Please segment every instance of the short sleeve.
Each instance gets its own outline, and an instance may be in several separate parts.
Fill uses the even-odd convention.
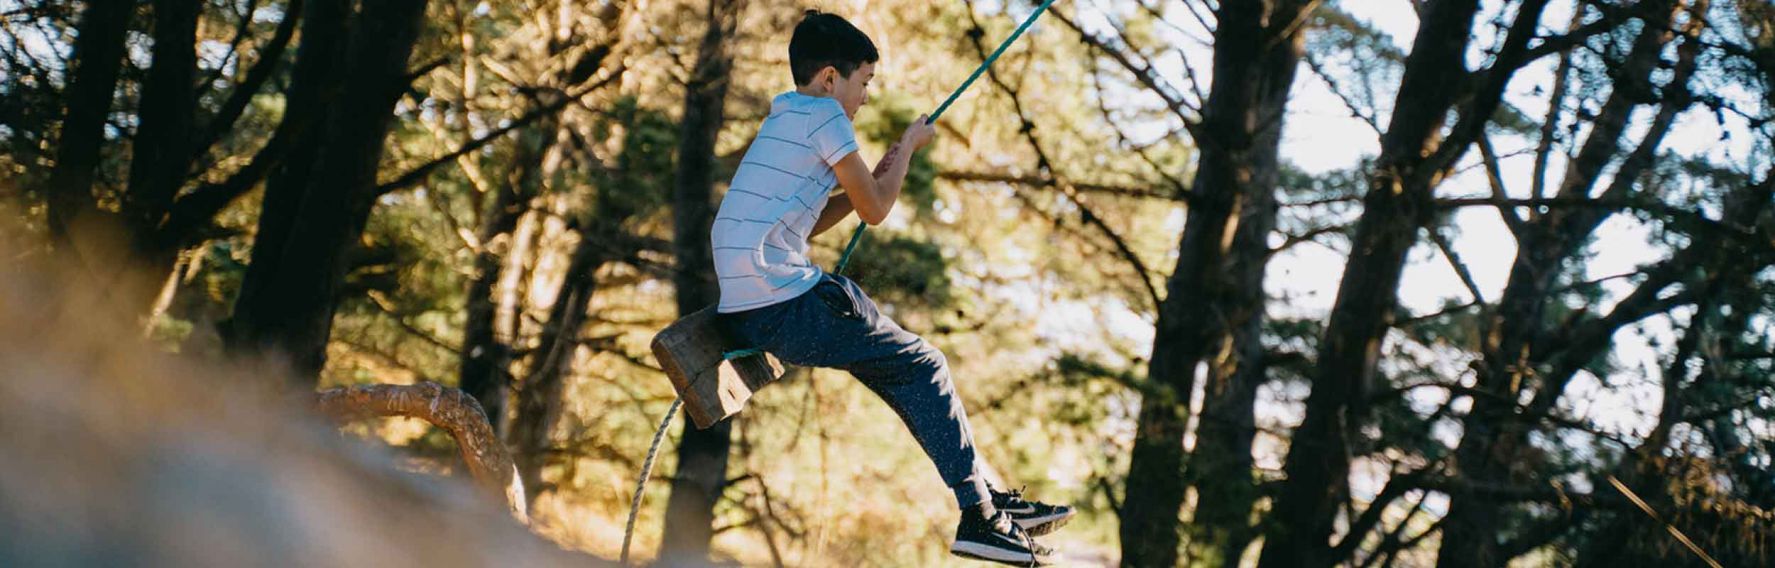
[[[835,166],[837,162],[849,154],[858,150],[853,124],[836,100],[828,105],[820,105],[818,110],[811,115],[809,137],[810,145],[826,164]]]

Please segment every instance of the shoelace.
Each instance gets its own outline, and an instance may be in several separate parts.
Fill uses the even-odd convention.
[[[1026,500],[1021,497],[1028,486],[1024,485],[1018,489],[1003,492],[993,491],[1004,497],[1007,504],[1031,504]]]
[[[1041,566],[1039,558],[1043,547],[1031,536],[1019,526],[1010,521],[1009,515],[999,511],[994,520],[994,527],[1007,530],[1018,539],[1020,543],[1029,553],[1029,560],[1026,566],[1032,567]],[[1021,494],[1021,490],[1005,494],[1011,498],[1016,499]]]
[[[1029,535],[1013,522],[1008,515],[1001,511],[996,513],[989,523],[993,526],[994,530],[1010,534],[1017,538],[1018,542],[1029,552],[1030,559],[1026,566],[1039,566],[1038,549],[1039,545]]]

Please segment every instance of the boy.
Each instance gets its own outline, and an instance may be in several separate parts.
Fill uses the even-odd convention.
[[[852,280],[825,273],[808,259],[808,238],[829,229],[854,211],[871,226],[883,222],[896,202],[912,154],[931,140],[935,129],[921,115],[870,172],[860,156],[851,120],[864,103],[879,53],[870,38],[841,17],[810,10],[795,29],[788,49],[796,89],[775,97],[770,113],[738,168],[712,227],[712,246],[720,288],[719,321],[737,340],[769,352],[791,365],[846,369],[876,393],[899,415],[952,490],[963,513],[951,551],[958,555],[1020,565],[1047,564],[1053,552],[1029,537],[1053,531],[1073,516],[1073,509],[1024,500],[1018,492],[1002,493],[990,488],[981,473],[968,421],[941,352],[887,318]],[[835,182],[845,193],[828,195]]]

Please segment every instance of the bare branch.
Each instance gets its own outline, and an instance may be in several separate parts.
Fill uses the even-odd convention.
[[[1489,136],[1482,133],[1477,140],[1477,144],[1481,152],[1482,161],[1486,171],[1488,183],[1492,191],[1493,198],[1498,202],[1497,210],[1500,217],[1513,234],[1520,239],[1523,234],[1525,222],[1514,210],[1502,204],[1503,200],[1508,199],[1509,195],[1502,178],[1500,162],[1490,141]]]
[[[1303,52],[1303,59],[1313,73],[1326,83],[1329,89],[1343,104],[1350,112],[1351,116],[1360,119],[1376,134],[1377,138],[1382,135],[1383,131],[1376,118],[1362,109],[1345,93],[1331,73],[1325,69],[1313,52]]]
[[[1332,550],[1330,556],[1334,564],[1341,563],[1350,558],[1364,539],[1382,520],[1382,513],[1395,501],[1414,488],[1418,481],[1430,472],[1426,468],[1405,473],[1397,472],[1390,476],[1383,488],[1363,511],[1358,515],[1353,517],[1349,530]]]
[[[1558,66],[1555,73],[1555,81],[1549,102],[1549,107],[1541,126],[1535,156],[1534,168],[1531,178],[1532,188],[1530,197],[1539,198],[1545,197],[1546,173],[1555,140],[1555,133],[1560,123],[1564,104],[1571,79],[1572,58],[1569,50],[1561,50]],[[1567,27],[1568,32],[1581,24],[1583,10],[1574,10],[1571,20]],[[1538,215],[1531,211],[1531,218]]]
[[[1473,302],[1477,303],[1483,310],[1488,303],[1476,282],[1469,267],[1464,263],[1453,249],[1447,238],[1437,228],[1432,228],[1427,231],[1431,239],[1456,273],[1473,298]]]
[[[1067,16],[1060,10],[1052,10],[1050,14],[1077,33],[1083,41],[1104,54],[1108,55],[1122,67],[1134,75],[1139,82],[1161,98],[1172,112],[1193,132],[1199,122],[1200,108],[1186,99],[1159,76],[1149,60],[1142,58],[1137,62],[1126,51],[1109,46],[1108,42],[1086,31],[1071,18]]]
[[[1110,125],[1122,145],[1133,148],[1138,156],[1159,175],[1171,184],[1178,197],[1188,196],[1189,184],[1170,172],[1153,157],[1149,151],[1151,144],[1145,145],[1133,144],[1124,133],[1115,119],[1107,104],[1101,73],[1094,62],[1091,66],[1092,82],[1097,94],[1096,99],[1098,108],[1105,122]],[[1155,140],[1153,144],[1172,138],[1174,133]]]
[[[315,393],[313,406],[317,412],[337,422],[348,422],[370,418],[399,416],[422,419],[449,432],[457,442],[462,460],[474,480],[484,489],[505,499],[515,516],[527,523],[527,508],[523,487],[511,458],[491,427],[479,402],[460,390],[427,381],[412,385],[362,385],[335,388]]]
[[[462,350],[423,330],[419,329],[407,321],[405,317],[396,310],[392,302],[382,294],[372,289],[365,294],[381,312],[395,322],[397,326],[410,335],[437,348],[459,356]]]
[[[1050,185],[1057,187],[1070,203],[1079,208],[1083,222],[1095,228],[1111,241],[1121,258],[1131,266],[1152,301],[1154,309],[1161,305],[1162,299],[1153,283],[1152,273],[1123,237],[1112,228],[1087,204],[1074,186],[1064,181],[1053,169],[1052,163],[1035,132],[1035,126],[1022,104],[1018,91],[1006,83],[995,69],[987,67],[987,78],[1008,96],[1023,127],[1021,131],[1038,157],[1038,170],[1050,180]],[[986,49],[979,35],[969,34],[976,52],[983,61],[986,57]],[[980,26],[971,9],[967,12],[976,30]]]
[[[284,11],[284,16],[270,41],[260,49],[258,58],[242,80],[219,109],[192,147],[192,163],[204,155],[228,132],[232,129],[251,101],[272,74],[294,34],[304,0],[292,0]],[[243,20],[241,34],[250,21],[252,8],[250,3],[248,13]]]
[[[1036,176],[999,173],[946,170],[938,173],[939,178],[954,181],[1014,184],[1031,187],[1046,187],[1054,184],[1054,180]],[[1176,195],[1157,191],[1151,188],[1103,183],[1079,182],[1069,180],[1068,185],[1082,192],[1098,193],[1126,197],[1173,201],[1187,201],[1187,195]]]
[[[581,88],[557,100],[534,109],[503,126],[462,144],[457,150],[438,157],[379,186],[376,193],[381,195],[405,189],[421,182],[435,170],[456,160],[462,156],[479,149],[487,144],[542,118],[559,112],[582,97],[597,89],[612,83],[623,74],[624,67],[617,67],[605,78]]]
[[[1267,254],[1272,256],[1304,243],[1311,242],[1316,242],[1317,237],[1334,233],[1342,233],[1349,229],[1349,225],[1339,224],[1333,224],[1314,228],[1305,232],[1297,234],[1284,233],[1284,242],[1270,249]]]

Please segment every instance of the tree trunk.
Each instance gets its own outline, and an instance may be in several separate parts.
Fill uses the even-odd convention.
[[[250,339],[238,318],[250,308],[275,302],[275,298],[261,299],[267,293],[280,267],[279,257],[289,238],[310,176],[326,135],[324,126],[330,113],[329,105],[339,88],[345,66],[344,49],[349,32],[350,0],[307,0],[302,18],[301,38],[285,98],[286,113],[303,116],[311,123],[321,123],[322,127],[308,127],[294,133],[288,154],[273,170],[266,181],[249,264],[235,302],[235,314],[222,325],[222,334],[231,353],[244,354],[258,351],[257,338]]]
[[[1407,251],[1415,244],[1418,230],[1430,217],[1435,174],[1419,170],[1439,167],[1424,159],[1437,151],[1446,118],[1467,76],[1465,59],[1478,0],[1442,0],[1428,3],[1404,71],[1393,114],[1378,158],[1328,325],[1322,338],[1313,385],[1302,424],[1295,431],[1284,467],[1287,477],[1270,515],[1260,566],[1268,568],[1329,566],[1333,561],[1329,542],[1338,509],[1346,499],[1349,462],[1348,436],[1355,429],[1361,408],[1351,409],[1366,398],[1366,386],[1373,380],[1382,340],[1388,328]]]
[[[302,387],[311,389],[325,363],[325,350],[348,253],[361,235],[377,194],[376,175],[395,104],[407,85],[407,60],[420,29],[425,3],[408,0],[366,0],[350,25],[352,32],[345,47],[339,97],[327,108],[324,132],[314,142],[315,154],[286,164],[284,181],[268,189],[252,261],[231,321],[230,349],[237,353],[259,353],[287,359]],[[345,11],[344,2],[319,0],[309,6],[336,14],[310,13],[303,27]],[[301,58],[310,50],[310,41],[325,39],[304,36]],[[333,61],[323,49],[317,49],[315,59]]]
[[[673,277],[679,314],[685,316],[717,301],[719,292],[713,276],[710,228],[713,220],[712,187],[716,162],[715,145],[724,121],[724,105],[733,63],[728,41],[734,34],[746,0],[711,0],[707,8],[708,27],[701,41],[692,77],[686,89],[674,182],[674,249],[678,267]],[[729,454],[731,421],[725,421],[705,430],[696,430],[686,415],[678,451],[678,464],[668,500],[661,554],[668,562],[702,563],[708,560],[716,504],[724,490]]]
[[[1302,47],[1299,19],[1305,18],[1310,2],[1284,2],[1269,13],[1255,3],[1229,4],[1220,11],[1215,37],[1214,79],[1198,133],[1200,155],[1179,256],[1160,313],[1149,375],[1160,390],[1143,398],[1126,491],[1129,496],[1120,516],[1124,566],[1168,566],[1178,563],[1178,518],[1186,489],[1182,442],[1198,364],[1217,354],[1208,391],[1217,404],[1231,405],[1211,412],[1204,404],[1202,432],[1216,439],[1198,447],[1198,456],[1208,462],[1193,475],[1204,487],[1240,493],[1214,496],[1198,509],[1190,557],[1206,564],[1237,563],[1237,553],[1248,539],[1250,492],[1236,489],[1249,479],[1249,437],[1241,447],[1239,421],[1250,422],[1249,396],[1240,411],[1240,392],[1254,389],[1261,376],[1246,357],[1262,353],[1256,331],[1261,328],[1263,270],[1268,254],[1266,238],[1275,221],[1275,188],[1282,119]],[[1223,480],[1206,480],[1208,475],[1231,476]]]
[[[159,227],[188,172],[190,149],[194,130],[196,71],[196,29],[200,3],[196,0],[156,0],[152,3],[154,12],[152,63],[144,82],[138,110],[139,124],[132,148],[128,187],[122,199],[122,213],[132,241],[132,249],[138,261],[151,266],[171,265],[167,253],[154,245]]]
[[[550,149],[544,143],[542,149],[523,145],[514,159],[515,169],[494,191],[494,198],[482,214],[482,223],[477,235],[481,250],[476,253],[474,276],[466,295],[467,304],[460,374],[461,387],[482,403],[491,423],[498,429],[511,381],[510,366],[512,359],[511,337],[501,338],[498,329],[499,307],[494,290],[502,280],[507,259],[518,250],[515,232],[519,221],[530,209],[529,202],[537,195],[541,180],[537,173],[542,167],[542,158]],[[555,131],[554,121],[545,119],[536,128],[544,132]],[[505,241],[503,251],[496,248],[501,239]]]
[[[532,503],[543,490],[542,471],[548,462],[554,446],[553,436],[560,418],[565,382],[580,342],[579,333],[587,308],[596,289],[596,272],[607,260],[605,236],[589,228],[582,231],[581,240],[575,247],[534,354],[530,372],[518,394],[519,400],[512,426],[511,436],[518,453],[518,468],[527,493],[526,501]]]
[[[96,168],[100,160],[106,119],[109,114],[124,54],[127,28],[136,3],[128,0],[88,0],[81,13],[72,52],[72,70],[65,93],[67,108],[61,127],[55,163],[47,183],[47,218],[51,237],[59,244],[69,243],[71,225],[84,213],[94,209],[92,190]]]
[[[1276,223],[1277,137],[1266,133],[1267,141],[1256,144],[1247,161],[1253,173],[1227,262],[1229,284],[1220,301],[1232,325],[1207,367],[1204,400],[1196,434],[1196,444],[1188,466],[1197,497],[1187,558],[1194,565],[1236,567],[1255,534],[1251,522],[1251,511],[1260,490],[1253,475],[1252,447],[1256,433],[1255,418],[1256,392],[1266,378],[1265,347],[1262,340],[1265,270],[1269,256],[1268,238]],[[1285,58],[1290,82],[1300,52],[1285,49],[1271,54],[1265,65],[1281,65]],[[1283,89],[1273,100],[1275,113],[1283,112],[1281,101],[1286,100],[1286,85],[1271,85]]]

